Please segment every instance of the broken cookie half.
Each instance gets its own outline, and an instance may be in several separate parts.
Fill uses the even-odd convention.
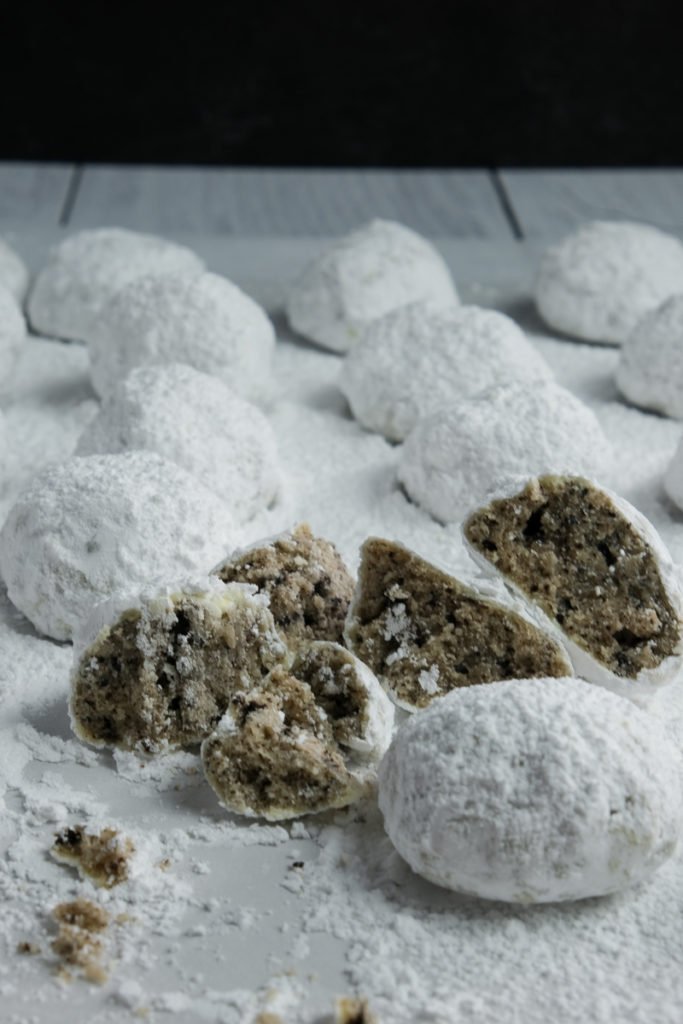
[[[233,555],[211,571],[224,582],[237,582],[255,585],[259,592],[267,595],[276,626],[288,643],[295,645],[303,641],[327,640],[341,643],[344,621],[354,585],[352,578],[333,544],[326,539],[315,537],[307,524],[300,524],[293,530],[257,544]]]
[[[392,740],[393,708],[369,669],[341,646],[328,642],[319,642],[300,648],[290,668],[278,666],[261,683],[250,690],[235,693],[227,711],[214,733],[202,744],[202,760],[206,776],[222,805],[236,813],[276,821],[345,806],[362,797],[374,780],[377,765]]]
[[[224,584],[214,578],[168,590],[135,596],[116,597],[96,607],[81,637],[76,640],[70,707],[74,732],[93,745],[109,745],[152,753],[199,743],[216,726],[236,689],[249,689],[272,669],[289,658],[287,648],[276,629],[265,598],[254,593],[254,588]]]
[[[348,648],[371,668],[396,704],[409,711],[416,711],[456,688],[515,678],[560,677],[571,674],[571,665],[559,641],[536,625],[527,616],[489,598],[436,567],[398,543],[378,538],[369,538],[362,547],[358,582],[348,617],[345,635]]]
[[[577,674],[635,700],[646,700],[658,687],[672,681],[683,668],[683,594],[672,560],[653,526],[625,500],[581,477],[547,475],[511,484],[507,491],[470,515],[464,523],[464,535],[475,555],[496,569],[513,588],[530,600],[560,629]]]

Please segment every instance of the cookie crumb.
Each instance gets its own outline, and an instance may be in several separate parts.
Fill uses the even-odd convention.
[[[50,852],[55,859],[74,865],[81,874],[91,879],[96,885],[111,888],[128,879],[129,861],[135,849],[133,842],[128,838],[120,835],[115,829],[108,827],[96,834],[86,833],[84,826],[79,825],[74,827],[68,827],[55,835],[55,842]]]
[[[17,945],[16,952],[23,955],[38,955],[41,951],[41,947],[36,943],[29,941],[20,941]]]
[[[372,1013],[366,998],[344,997],[340,997],[336,1000],[334,1020],[335,1024],[379,1024],[378,1018]]]
[[[105,910],[92,902],[83,898],[79,898],[73,901],[59,904],[52,909],[52,916],[58,925],[58,932],[51,944],[52,950],[62,961],[58,969],[58,976],[65,981],[71,981],[73,976],[67,965],[80,968],[83,977],[92,983],[103,984],[107,981],[107,973],[102,963],[104,948],[101,938],[97,937],[97,933],[104,931],[109,923],[109,916]]]

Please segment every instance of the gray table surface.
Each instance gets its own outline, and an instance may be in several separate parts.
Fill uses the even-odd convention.
[[[329,236],[343,232],[373,216],[395,218],[432,237],[467,239],[546,239],[556,237],[589,218],[630,219],[649,222],[677,233],[683,233],[683,169],[516,170],[512,169],[424,170],[337,170],[218,168],[0,163],[0,231],[53,226],[77,228],[111,224],[158,232],[264,237]]]

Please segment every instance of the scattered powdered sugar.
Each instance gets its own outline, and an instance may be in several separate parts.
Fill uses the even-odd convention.
[[[333,351],[344,352],[355,345],[367,323],[397,308],[415,301],[431,301],[440,305],[455,305],[459,300],[447,266],[434,246],[415,232],[401,224],[390,221],[375,219],[338,240],[312,260],[290,290],[287,300],[287,315],[293,330]]]
[[[275,500],[280,487],[280,475],[275,437],[269,421],[259,408],[236,395],[220,380],[180,363],[136,368],[116,386],[78,440],[76,454],[115,453],[137,449],[152,451],[174,462],[201,480],[205,487],[219,495],[238,523],[248,520]]]
[[[653,309],[669,296],[683,291],[683,246],[678,239],[648,225],[625,222],[594,221],[583,224],[559,244],[548,249],[541,261],[535,287],[536,304],[541,315],[550,326],[580,338],[620,345],[644,314]]]
[[[439,307],[423,303],[413,303],[386,315],[366,327],[359,342],[346,357],[338,383],[349,402],[354,415],[360,423],[394,441],[402,441],[421,417],[470,397],[484,388],[514,380],[528,384],[550,378],[551,374],[542,357],[511,319],[502,314],[474,306]]]
[[[203,262],[191,250],[162,238],[119,228],[101,228],[78,232],[63,240],[52,252],[48,263],[35,278],[28,299],[28,313],[31,324],[36,331],[55,337],[88,341],[108,299],[127,283],[147,273],[178,273],[199,274],[203,269]]]
[[[260,396],[267,381],[275,340],[272,324],[259,305],[225,277],[211,273],[183,272],[163,273],[163,268],[149,267],[148,276],[139,276],[120,287],[103,308],[88,338],[93,387],[101,395],[105,395],[136,366],[180,362],[220,378],[235,391],[248,397]]]
[[[366,997],[382,1024],[452,1024],[464,1020],[519,1023],[679,1024],[683,992],[679,952],[683,894],[683,862],[680,852],[650,880],[612,897],[528,908],[488,902],[450,892],[415,876],[386,837],[375,799],[334,815],[282,825],[249,824],[222,811],[201,776],[197,754],[184,752],[153,760],[88,750],[71,735],[66,704],[72,649],[40,637],[12,606],[0,585],[0,766],[4,804],[0,822],[0,990],[7,1019],[52,1022],[59,1017],[115,1024],[129,1011],[153,1022],[253,1024],[259,1013],[278,1013],[286,1024],[309,1024],[330,1018],[333,995],[354,992]],[[307,519],[315,532],[334,541],[349,566],[357,565],[359,544],[370,534],[394,538],[457,575],[467,564],[458,524],[442,525],[407,500],[396,479],[400,451],[348,418],[335,383],[341,360],[332,354],[283,341],[275,351],[273,400],[268,415],[277,437],[286,489],[282,501],[258,513],[238,543],[251,543]],[[617,351],[536,336],[533,341],[561,382],[593,408],[614,448],[614,487],[654,521],[678,563],[683,562],[682,520],[664,494],[662,476],[679,440],[680,423],[648,415],[619,401],[614,382]],[[6,476],[0,479],[0,519],[34,471],[68,457],[94,409],[84,349],[30,339],[19,359],[10,394],[0,400],[10,434]],[[102,987],[55,981],[48,913],[60,901],[82,895],[97,901],[101,893],[46,855],[57,829],[74,824],[115,827],[137,845],[136,875],[105,897],[115,919],[107,931],[110,978]],[[675,684],[656,696],[651,709],[679,746],[683,728],[683,686]],[[35,942],[42,951],[34,956],[16,954],[17,942]],[[501,302],[499,289],[489,286],[486,301]]]
[[[616,376],[617,385],[626,398],[641,407],[653,410],[678,419],[683,419],[683,351],[681,345],[683,334],[683,278],[679,294],[672,296],[640,319],[622,346]]]
[[[461,520],[466,510],[482,500],[501,479],[523,473],[564,472],[601,479],[611,472],[612,450],[594,412],[570,392],[552,381],[540,381],[532,388],[518,382],[499,385],[420,419],[403,446],[398,476],[410,497],[443,523]]]
[[[181,468],[150,452],[135,451],[122,454],[73,458],[36,476],[15,502],[0,533],[0,570],[13,603],[43,632],[59,640],[69,639],[76,627],[87,617],[93,603],[119,590],[168,576],[204,571],[235,544],[235,533],[230,515],[218,499]]]

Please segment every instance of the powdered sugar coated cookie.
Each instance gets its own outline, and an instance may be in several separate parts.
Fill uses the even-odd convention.
[[[398,476],[410,497],[443,523],[458,522],[475,501],[482,500],[498,482],[508,476],[549,471],[575,473],[600,478],[608,471],[611,447],[594,413],[568,390],[549,380],[534,382],[532,386],[518,382],[499,385],[420,419],[403,446]]]
[[[222,382],[183,364],[174,363],[164,366],[138,367],[116,386],[93,421],[86,427],[77,445],[76,454],[116,453],[134,449],[154,451],[186,469],[222,498],[237,522],[244,522],[271,503],[279,492],[280,476],[275,438],[268,419],[255,405],[238,397]]]
[[[118,228],[103,228],[81,231],[64,240],[53,251],[50,260],[37,276],[29,295],[28,310],[30,322],[37,331],[56,337],[87,341],[107,300],[126,283],[146,273],[200,273],[204,266],[202,260],[188,248],[158,237]]]
[[[415,871],[441,886],[487,898],[523,903],[571,900],[614,892],[646,878],[674,853],[680,833],[683,808],[679,753],[662,724],[627,701],[576,678],[513,681],[478,686],[446,696],[406,723],[398,732],[380,768],[379,801],[391,841]]]
[[[391,221],[375,219],[340,239],[311,262],[290,291],[287,302],[287,313],[291,326],[300,334],[334,351],[344,352],[355,345],[365,324],[398,307],[417,300],[429,300],[443,304],[457,304],[458,297],[449,272],[439,253],[429,242],[407,227]]]
[[[74,458],[37,475],[17,499],[0,533],[0,570],[12,601],[42,633],[66,641],[87,616],[95,603],[120,590],[131,590],[159,579],[206,571],[235,539],[232,519],[219,499],[183,469],[152,452],[135,451],[117,455],[101,455]]]
[[[0,386],[9,377],[13,370],[22,347],[26,339],[26,327],[23,315],[12,292],[0,283]]]
[[[4,240],[0,238],[0,284],[10,291],[19,304],[23,301],[28,285],[29,276],[28,271],[20,257]]]
[[[621,350],[616,376],[617,385],[625,397],[637,405],[676,418],[683,419],[683,281],[680,294],[672,296],[642,318],[628,337]]]
[[[547,250],[541,261],[535,287],[536,304],[540,314],[549,326],[583,339],[620,345],[624,341],[641,317],[672,294],[683,291],[683,246],[679,240],[647,225],[627,222],[594,221],[584,224],[557,245]]]
[[[438,307],[428,303],[415,303],[403,307],[367,325],[358,344],[346,357],[338,383],[349,402],[355,418],[366,427],[397,441],[403,440],[420,418],[446,405],[452,406],[489,386],[514,380],[530,384],[551,378],[551,372],[541,356],[513,321],[503,314],[473,306]]]
[[[275,339],[272,324],[259,306],[227,278],[211,273],[187,273],[159,274],[155,272],[128,283],[107,303],[89,340],[92,382],[99,394],[105,395],[136,366],[181,362],[220,378],[238,393],[251,397],[261,392],[268,375]]]

